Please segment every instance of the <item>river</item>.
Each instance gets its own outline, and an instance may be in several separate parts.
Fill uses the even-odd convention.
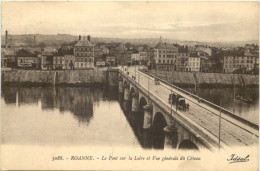
[[[94,87],[85,87],[79,86],[75,87],[69,86],[3,86],[1,96],[2,118],[1,128],[3,133],[1,137],[2,144],[37,145],[48,145],[52,146],[67,145],[85,145],[89,146],[96,145],[104,146],[114,148],[119,147],[128,147],[142,149],[164,149],[164,131],[157,131],[154,135],[149,132],[145,132],[142,127],[142,119],[137,117],[141,114],[135,114],[131,112],[131,101],[123,101],[123,94],[118,94],[118,88],[114,88],[106,86]],[[194,89],[186,89],[218,105],[221,99],[222,106],[232,111],[233,107],[233,89],[229,88],[199,88],[195,91]],[[235,99],[235,113],[253,122],[258,123],[258,111],[259,107],[258,88],[251,88],[243,91],[254,101],[251,105]],[[244,93],[240,90],[236,89],[235,92]]]
[[[142,132],[140,124],[135,124],[128,117],[130,111],[130,102],[123,101],[123,95],[118,93],[118,89],[105,86],[101,87],[83,87],[43,86],[3,86],[1,96],[2,118],[2,144],[37,145],[59,146],[60,145],[85,145],[89,146],[96,145],[111,147],[111,148],[128,146],[128,147],[141,149],[146,148],[152,148],[150,139],[144,141],[145,133]],[[157,142],[154,148],[163,148],[163,144],[164,136],[159,141],[159,147]]]

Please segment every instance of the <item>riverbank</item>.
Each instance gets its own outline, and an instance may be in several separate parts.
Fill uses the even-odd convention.
[[[259,85],[259,75],[237,74],[215,73],[190,72],[167,71],[157,71],[153,70],[149,72],[149,73],[156,76],[161,79],[172,84],[182,87],[231,87],[235,85],[236,86],[242,87],[249,86],[258,87]],[[146,70],[142,70],[143,72],[147,72]]]
[[[45,70],[47,71],[39,70],[13,70],[2,72],[2,83],[9,84],[34,84],[73,85],[78,85],[107,84],[113,86],[118,86],[118,69],[92,69],[90,70]],[[233,86],[244,87],[248,86],[257,87],[259,86],[259,79],[258,75],[233,74],[217,73],[186,72],[168,71],[155,71],[153,70],[148,73],[156,76],[165,81],[181,87],[231,87]],[[147,72],[146,70],[142,70],[143,72]]]
[[[42,84],[63,85],[81,85],[104,84],[108,84],[112,86],[116,86],[118,82],[118,71],[115,69],[105,70],[97,69],[93,69],[91,70],[62,70],[58,71],[54,70],[45,71],[39,70],[14,70],[3,72],[2,73],[2,83],[7,84]]]

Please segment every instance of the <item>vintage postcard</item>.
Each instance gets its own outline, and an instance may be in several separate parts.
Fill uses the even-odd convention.
[[[259,13],[259,2],[253,1],[102,1],[1,1],[1,138],[0,165],[2,170],[176,170],[242,170],[259,170]]]

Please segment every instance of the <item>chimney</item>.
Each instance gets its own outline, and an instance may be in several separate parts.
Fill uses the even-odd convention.
[[[90,35],[87,36],[88,41],[90,41]]]
[[[34,35],[34,46],[36,46],[36,35]]]
[[[81,35],[79,35],[79,42],[81,39]]]
[[[5,34],[6,32],[5,39],[5,46],[7,49],[8,39],[8,31],[6,30]]]

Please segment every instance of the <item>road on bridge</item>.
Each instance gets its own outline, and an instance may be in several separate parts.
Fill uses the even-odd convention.
[[[129,77],[136,76],[136,82],[149,91],[149,92],[157,97],[166,104],[171,107],[170,103],[168,102],[168,98],[171,91],[176,93],[184,97],[189,104],[190,105],[189,110],[184,111],[182,110],[177,110],[178,114],[191,120],[197,124],[205,129],[217,139],[219,138],[219,117],[220,111],[217,110],[205,104],[197,102],[198,100],[182,92],[177,89],[166,84],[161,81],[159,85],[155,85],[154,78],[142,72],[138,71],[138,68],[134,66],[128,67]],[[258,138],[259,130],[251,127],[227,115],[222,114],[221,121],[221,136],[220,134],[221,143],[224,143],[224,146],[247,146],[251,145],[258,144]],[[172,109],[176,111],[176,106],[172,104]]]

